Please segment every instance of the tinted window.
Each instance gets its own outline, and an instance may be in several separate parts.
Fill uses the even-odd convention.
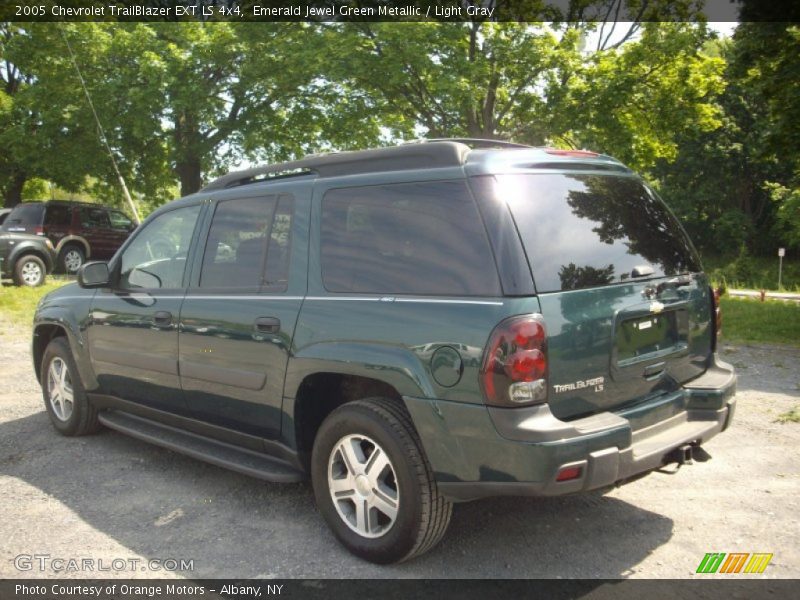
[[[96,208],[80,207],[80,214],[82,226],[88,228],[110,228],[110,223],[106,209]]]
[[[58,204],[50,204],[46,206],[45,220],[45,224],[53,226],[67,226],[71,225],[72,219],[72,207],[68,205]]]
[[[132,228],[133,224],[129,218],[123,214],[117,211],[109,211],[108,214],[110,221],[111,225],[114,229],[118,229],[127,230]]]
[[[212,222],[205,248],[199,287],[208,288],[260,288],[265,285],[271,290],[285,289],[287,283],[290,231],[293,201],[289,195],[272,195],[256,198],[227,200],[218,203]]]
[[[41,225],[43,219],[44,205],[40,203],[30,203],[28,204],[20,204],[16,206],[8,216],[3,224],[2,229],[7,230],[12,230],[16,227],[21,227],[35,225]]]
[[[330,190],[322,201],[322,278],[327,290],[337,292],[386,293],[453,295],[496,295],[500,294],[497,273],[481,219],[463,181],[408,183]]]
[[[170,211],[155,218],[144,227],[122,254],[121,261],[119,287],[125,289],[148,288],[177,289],[183,287],[183,278],[189,249],[194,229],[200,210],[200,206],[191,206]]]
[[[541,292],[577,289],[621,282],[635,278],[634,267],[646,267],[639,272],[651,272],[650,278],[699,271],[699,260],[681,227],[660,199],[636,178],[608,175],[548,174],[526,175],[503,175],[496,178],[494,193],[507,202],[511,209],[531,263],[537,290]]]

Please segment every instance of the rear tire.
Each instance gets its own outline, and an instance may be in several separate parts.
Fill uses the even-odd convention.
[[[85,262],[86,256],[83,248],[75,244],[70,244],[63,248],[59,256],[59,264],[62,271],[67,274],[75,274]]]
[[[59,336],[50,342],[43,355],[41,370],[41,384],[46,410],[55,429],[64,436],[79,436],[97,432],[101,427],[97,417],[97,409],[90,404],[66,338]]]
[[[322,424],[316,437],[312,454],[311,473],[317,505],[338,540],[353,554],[371,562],[385,564],[404,561],[427,552],[441,540],[449,523],[453,505],[439,493],[431,468],[423,452],[422,445],[405,408],[397,402],[384,398],[372,398],[346,404],[333,411]]]
[[[47,270],[44,262],[37,256],[31,254],[20,257],[17,261],[14,268],[13,278],[16,285],[30,287],[37,287],[43,285],[46,279]]]

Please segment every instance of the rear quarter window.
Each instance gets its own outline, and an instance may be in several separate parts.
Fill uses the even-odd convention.
[[[464,181],[436,181],[332,189],[322,199],[321,259],[323,284],[328,291],[336,292],[396,294],[493,296],[501,293],[492,253],[475,204]]]

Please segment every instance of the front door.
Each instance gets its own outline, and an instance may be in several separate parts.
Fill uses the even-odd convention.
[[[299,243],[293,233],[297,226],[295,197],[291,193],[277,191],[217,201],[200,263],[199,272],[195,274],[181,311],[180,354],[181,381],[191,416],[217,425],[268,438],[276,438],[280,432],[283,385],[293,334],[306,286],[306,277],[290,277],[290,257],[301,255],[291,249]]]
[[[100,386],[99,392],[173,412],[185,412],[178,372],[178,320],[187,282],[186,267],[201,206],[197,204],[175,209],[161,214],[146,224],[111,266],[113,286],[98,291],[93,301],[88,330],[88,338],[92,363]]]

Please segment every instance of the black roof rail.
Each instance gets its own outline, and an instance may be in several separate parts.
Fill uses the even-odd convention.
[[[329,177],[371,172],[409,170],[413,169],[462,166],[470,149],[467,145],[444,139],[441,143],[429,144],[409,144],[392,147],[367,150],[314,155],[298,160],[262,166],[230,173],[214,180],[204,187],[201,192],[220,190],[259,182],[273,178],[311,175],[315,174],[320,177]]]
[[[532,146],[503,140],[476,138],[429,138],[418,140],[418,143],[445,142],[451,142],[460,143],[476,149],[479,148],[535,148]]]

